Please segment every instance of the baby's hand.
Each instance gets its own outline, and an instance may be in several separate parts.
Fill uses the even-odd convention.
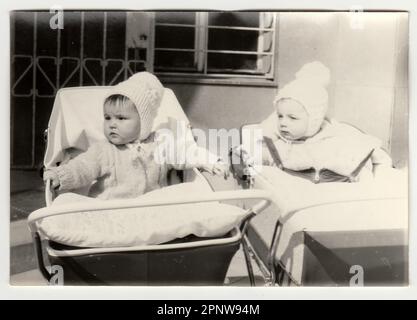
[[[252,168],[255,164],[255,159],[244,149],[242,145],[235,147],[232,150],[233,155],[238,156],[240,160],[244,166],[252,166]]]
[[[243,146],[241,145],[236,146],[232,147],[230,151],[231,151],[231,154],[235,156],[240,157],[243,149]]]
[[[228,164],[221,160],[219,160],[214,164],[212,169],[212,173],[216,175],[223,176],[225,180],[226,179],[229,177],[230,173],[229,167]]]
[[[54,189],[59,187],[60,183],[58,175],[53,171],[51,170],[46,170],[43,175],[43,179],[46,183],[47,180],[51,180],[51,187]]]

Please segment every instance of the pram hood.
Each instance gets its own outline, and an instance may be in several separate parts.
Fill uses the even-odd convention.
[[[102,86],[84,87],[65,88],[58,91],[53,107],[48,126],[48,138],[46,151],[44,159],[44,166],[47,168],[53,166],[65,159],[65,150],[74,149],[81,151],[85,151],[92,144],[106,139],[103,133],[103,103],[111,87]],[[189,126],[189,122],[176,97],[172,90],[165,88],[161,104],[156,118],[153,125],[153,131],[163,128],[172,127],[172,120],[181,121],[182,125]],[[192,139],[192,134],[186,134],[187,139]]]

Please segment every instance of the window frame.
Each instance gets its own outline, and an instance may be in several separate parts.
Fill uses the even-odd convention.
[[[156,23],[155,14],[153,12],[153,24],[151,28],[150,47],[150,57],[149,64],[153,72],[163,81],[171,83],[187,83],[210,84],[219,84],[247,86],[259,86],[272,87],[277,85],[277,79],[276,68],[278,61],[278,45],[279,23],[279,14],[275,12],[257,12],[260,13],[272,13],[272,27],[268,28],[254,28],[226,26],[208,26],[208,16],[209,12],[196,12],[196,21],[195,28],[196,32],[194,49],[185,50],[191,52],[196,52],[197,60],[197,67],[196,72],[188,73],[184,72],[154,71],[154,59],[155,53],[158,48],[155,48],[155,31],[157,25],[170,25],[162,23]],[[224,51],[228,50],[207,50],[209,29],[219,29],[242,30],[249,29],[268,30],[273,32],[272,47],[270,54],[265,55],[272,55],[271,62],[271,72],[264,75],[236,74],[216,73],[207,73],[207,61],[206,57],[209,52]],[[255,54],[259,53],[266,54],[260,50],[258,43],[258,51],[254,51]],[[202,64],[204,64],[202,72],[198,70],[202,69]],[[235,52],[239,52],[237,49]]]

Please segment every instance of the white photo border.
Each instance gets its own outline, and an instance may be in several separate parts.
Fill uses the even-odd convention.
[[[271,299],[276,300],[299,299],[410,299],[417,297],[416,279],[417,263],[416,259],[417,249],[416,232],[417,228],[415,215],[417,210],[415,193],[417,178],[417,172],[414,164],[417,163],[416,137],[417,137],[416,90],[410,90],[415,87],[417,70],[415,60],[417,35],[417,2],[410,0],[386,0],[374,1],[370,0],[344,1],[317,0],[313,2],[306,0],[302,1],[250,0],[228,1],[214,0],[175,1],[163,0],[142,1],[124,0],[115,1],[109,0],[95,1],[89,0],[40,0],[35,2],[27,0],[22,1],[4,0],[0,3],[0,28],[4,42],[0,52],[0,68],[3,72],[0,81],[2,107],[1,122],[0,126],[3,150],[0,160],[1,164],[1,184],[0,201],[1,205],[0,240],[0,299],[144,299],[185,299],[189,300],[198,299],[208,300],[215,299]],[[138,10],[167,9],[210,10],[292,10],[349,10],[360,7],[366,10],[404,10],[410,12],[409,97],[409,137],[410,207],[410,218],[409,222],[410,238],[409,287],[403,288],[279,288],[241,288],[235,287],[219,288],[135,287],[14,287],[9,285],[10,251],[9,245],[10,179],[10,49],[10,28],[9,11],[14,10],[25,10],[47,9],[58,5],[64,9],[92,9],[103,10],[107,9]]]

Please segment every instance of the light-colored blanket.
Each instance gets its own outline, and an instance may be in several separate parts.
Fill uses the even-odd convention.
[[[121,209],[105,211],[82,212],[49,217],[37,223],[41,232],[49,239],[67,245],[79,247],[124,247],[158,244],[187,236],[192,234],[201,237],[216,237],[221,236],[238,226],[245,215],[245,211],[235,206],[218,203],[198,203],[190,204],[143,208]],[[194,195],[200,194],[204,191],[194,183],[183,183],[150,192],[140,197],[144,200],[159,199],[169,200],[183,194]],[[67,193],[56,198],[52,205],[65,207],[65,204],[77,202],[104,202],[99,200],[72,193]]]

